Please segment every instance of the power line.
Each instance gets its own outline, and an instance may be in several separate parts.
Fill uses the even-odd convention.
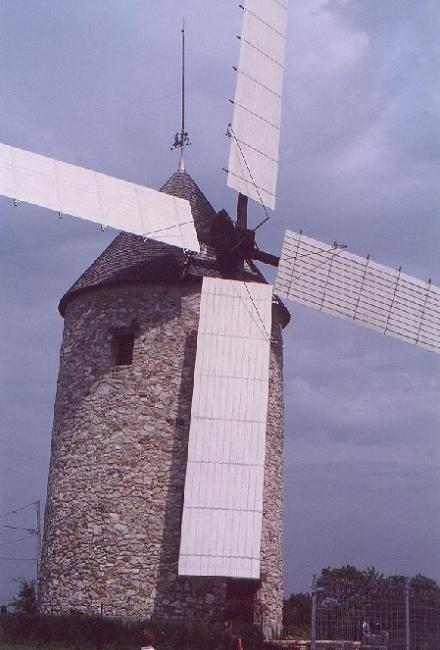
[[[0,546],[19,542],[34,536],[36,543],[35,558],[15,557],[0,557],[0,560],[7,561],[25,561],[36,562],[36,579],[38,583],[40,567],[41,547],[41,525],[40,500],[36,500],[0,514],[0,518],[3,518],[19,512],[32,506],[35,506],[36,528],[30,528],[19,526],[12,526],[7,524],[3,524],[3,528],[8,528],[14,530],[26,531],[28,535],[8,541],[0,542]]]
[[[17,508],[4,513],[0,514],[0,518],[2,518],[12,514],[14,514],[26,508],[37,504],[37,501],[33,501],[35,502],[32,502]]]
[[[33,535],[37,533],[37,530],[33,528],[21,527],[14,526],[8,525],[7,524],[2,526],[5,528],[6,528],[14,530],[23,530]]]
[[[22,540],[34,538],[34,534],[29,534],[31,535],[24,536],[20,538],[17,538],[12,540],[0,542],[0,546],[22,541]]]

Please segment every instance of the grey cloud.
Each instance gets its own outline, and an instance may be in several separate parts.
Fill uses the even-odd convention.
[[[351,563],[361,567],[374,565],[387,574],[400,573],[403,565],[412,576],[418,572],[438,576],[437,570],[433,568],[440,558],[437,544],[426,547],[425,538],[435,540],[438,535],[438,491],[439,469],[427,466],[415,467],[378,463],[358,463],[333,463],[297,464],[290,467],[285,479],[286,492],[290,497],[287,507],[285,555],[287,559],[286,586],[288,591],[309,590],[313,573],[318,573],[322,567]],[[311,562],[310,557],[315,557],[315,564]]]

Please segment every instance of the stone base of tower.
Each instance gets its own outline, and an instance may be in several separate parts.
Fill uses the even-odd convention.
[[[41,614],[57,615],[79,613],[90,616],[101,616],[124,620],[148,620],[174,623],[196,621],[203,621],[222,624],[233,630],[236,625],[255,625],[261,629],[266,639],[280,638],[282,628],[282,621],[275,609],[281,611],[282,603],[277,603],[272,599],[269,604],[261,600],[261,584],[249,585],[239,579],[223,580],[208,578],[178,578],[169,581],[170,584],[161,589],[161,598],[155,599],[152,607],[145,607],[141,612],[139,608],[135,613],[127,610],[125,603],[112,603],[108,598],[103,598],[98,607],[94,592],[90,590],[90,599],[87,598],[87,592],[72,593],[71,602],[56,608],[50,607],[47,602],[41,602],[39,610]]]

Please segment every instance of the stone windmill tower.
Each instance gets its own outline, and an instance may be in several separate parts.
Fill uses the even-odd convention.
[[[283,407],[281,328],[290,320],[287,310],[279,303],[274,303],[265,471],[260,580],[230,578],[179,576],[178,564],[188,440],[202,277],[221,277],[216,258],[206,245],[199,254],[186,254],[179,248],[122,232],[61,299],[59,310],[65,321],[54,420],[40,580],[40,609],[50,614],[75,610],[119,616],[178,618],[214,614],[217,620],[235,618],[263,623],[267,630],[280,628],[282,609],[282,487]],[[189,200],[197,232],[200,237],[215,217],[215,211],[191,177],[181,169],[168,180],[161,191]],[[237,279],[264,284],[264,278],[253,264],[248,262],[234,274]],[[234,535],[234,531],[225,531],[226,538]]]

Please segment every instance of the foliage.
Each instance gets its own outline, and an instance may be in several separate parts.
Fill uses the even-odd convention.
[[[300,593],[296,594],[292,593],[283,603],[283,622],[284,638],[301,639],[308,639],[310,636],[310,627],[312,603],[310,594],[306,593]]]
[[[316,583],[317,590],[324,591],[330,597],[346,599],[356,597],[365,596],[371,589],[375,588],[385,580],[384,576],[373,567],[368,567],[365,569],[358,569],[351,565],[346,565],[340,568],[332,568],[328,567],[323,569]]]
[[[4,644],[0,643],[0,650],[35,650],[35,645],[30,645]],[[70,650],[66,647],[56,646],[38,646],[38,650]]]
[[[322,570],[316,584],[321,604],[325,604],[325,598],[332,607],[336,603],[346,603],[350,602],[360,604],[380,600],[386,596],[389,598],[391,593],[396,594],[403,594],[408,580],[406,576],[398,575],[385,576],[373,567],[368,567],[362,570],[350,565],[346,565],[340,568],[332,568],[328,567]],[[420,574],[411,579],[411,587],[412,591],[424,589],[439,589],[436,581]]]
[[[18,613],[23,614],[35,614],[37,611],[37,605],[36,596],[35,581],[23,578],[17,581],[19,585],[17,596],[12,599],[11,604]]]
[[[418,574],[413,578],[412,579],[412,586],[416,585],[420,587],[434,588],[438,588],[439,586],[437,582],[435,580],[422,575],[423,574]]]
[[[87,648],[119,650],[138,650],[143,644],[143,633],[147,621],[136,621],[111,619],[103,617],[93,617],[74,613],[70,615],[49,616],[8,614],[0,615],[0,638],[6,643],[40,646],[42,645],[81,649]],[[162,622],[157,620],[147,622],[155,638],[155,647],[159,650],[204,650],[209,647],[214,649],[224,647],[225,626],[203,618],[179,623]],[[242,638],[245,650],[261,650],[263,639],[259,629],[251,625],[243,625],[233,631]]]
[[[286,640],[305,641],[310,641],[310,622],[308,625],[298,626],[290,626],[283,629],[283,633],[282,637]]]

